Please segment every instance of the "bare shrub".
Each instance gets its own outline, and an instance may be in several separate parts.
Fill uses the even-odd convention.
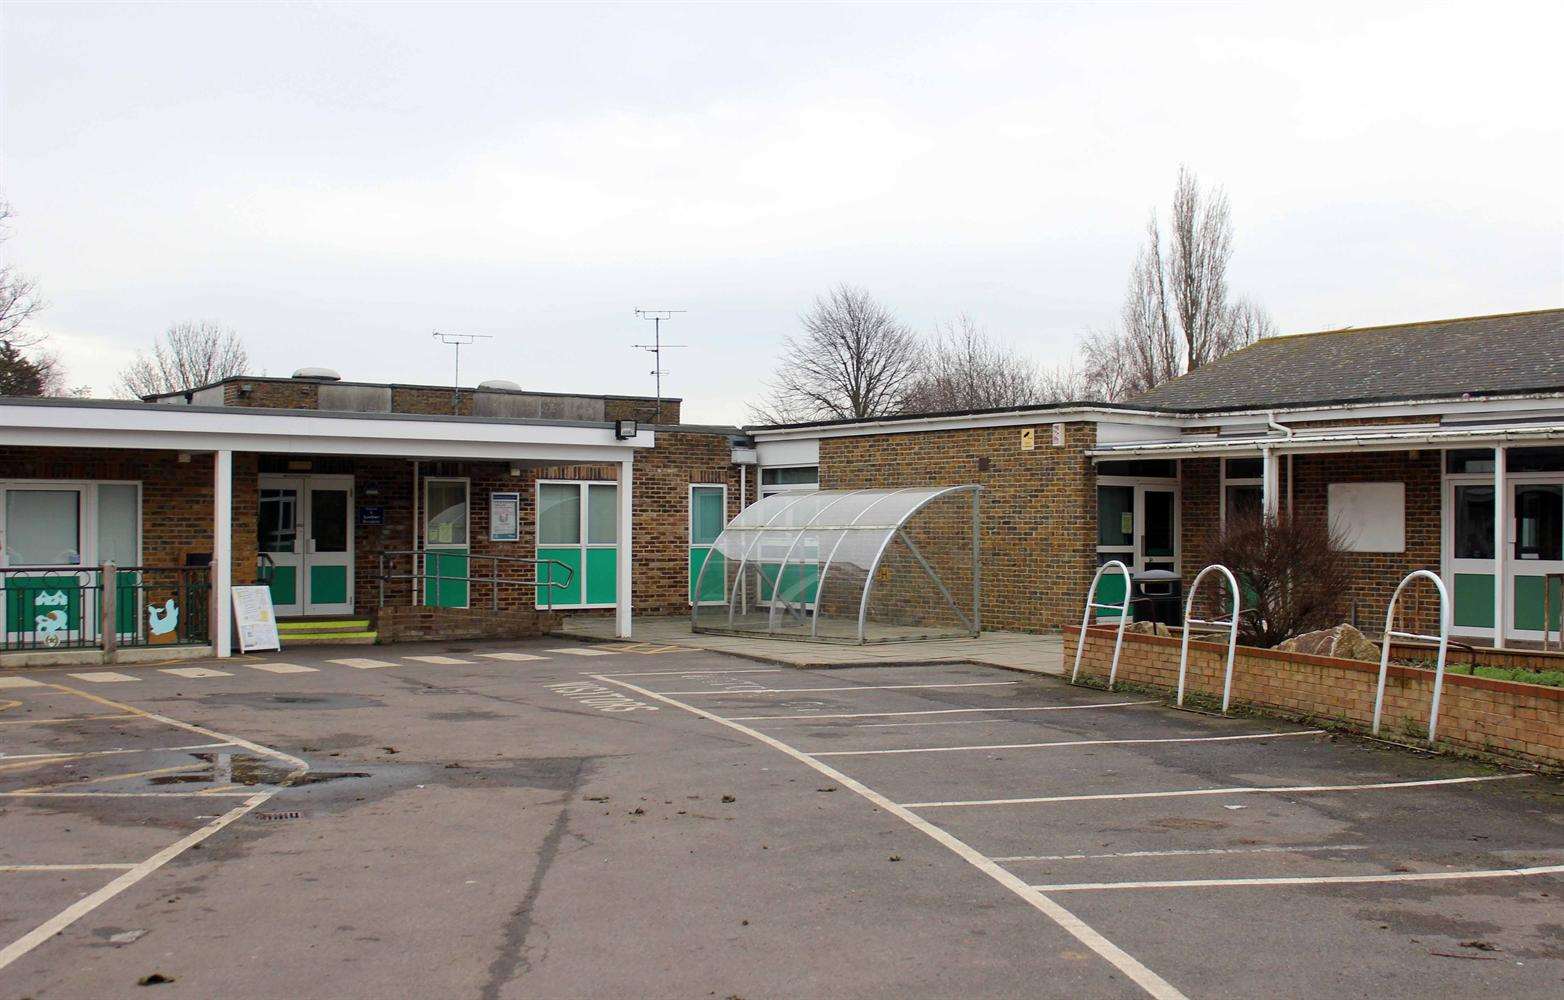
[[[1236,576],[1243,591],[1239,639],[1246,645],[1269,648],[1299,634],[1339,624],[1342,598],[1350,583],[1350,562],[1341,533],[1322,520],[1269,518],[1254,514],[1229,516],[1226,527],[1211,546],[1209,561],[1227,566]]]

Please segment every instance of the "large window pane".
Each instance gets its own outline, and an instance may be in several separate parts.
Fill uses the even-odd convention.
[[[1263,504],[1263,487],[1250,485],[1228,485],[1226,489],[1226,510],[1225,515],[1227,524],[1231,525],[1247,519],[1255,519],[1259,517]]]
[[[1564,487],[1557,485],[1526,485],[1515,489],[1515,558],[1533,560],[1558,560],[1564,556]]]
[[[815,485],[818,481],[818,467],[811,466],[807,467],[781,468],[767,468],[761,470],[761,481],[764,486]]]
[[[138,565],[138,552],[139,521],[137,506],[137,488],[133,485],[118,485],[107,484],[98,486],[98,548],[97,559],[101,562],[113,561],[118,567]]]
[[[617,485],[588,485],[588,544],[615,544],[617,540],[618,512],[617,507]]]
[[[12,489],[7,492],[6,531],[6,555],[10,565],[78,565],[82,562],[79,549],[80,527],[80,493],[76,490],[34,490]]]
[[[691,544],[706,545],[714,542],[724,526],[724,490],[720,487],[693,487],[691,499]]]
[[[1175,527],[1175,514],[1174,493],[1163,490],[1145,490],[1144,497],[1145,535],[1143,556],[1172,556],[1174,551]],[[1148,565],[1147,568],[1159,568]]]
[[[297,492],[292,489],[261,489],[260,494],[258,530],[259,551],[270,553],[294,553],[297,524]]]
[[[1494,492],[1492,486],[1455,486],[1453,558],[1490,560],[1494,555]]]
[[[311,493],[311,532],[316,553],[337,553],[346,552],[348,548],[348,495],[345,489],[313,489]]]
[[[1103,546],[1133,546],[1134,536],[1133,511],[1134,505],[1134,488],[1127,486],[1098,486],[1098,545]]]
[[[427,522],[426,544],[460,546],[467,545],[467,490],[465,482],[453,480],[430,480],[426,482]]]
[[[578,484],[545,483],[539,486],[538,521],[538,542],[540,546],[580,543],[580,489]]]

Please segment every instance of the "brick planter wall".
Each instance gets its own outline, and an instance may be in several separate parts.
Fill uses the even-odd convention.
[[[428,640],[489,639],[511,640],[538,637],[560,628],[561,616],[557,613],[522,611],[491,612],[485,609],[461,609],[426,607],[388,607],[379,610],[376,619],[377,641],[381,643]]]
[[[1437,729],[1440,744],[1553,769],[1564,767],[1564,689],[1446,674]],[[1235,657],[1232,702],[1300,718],[1341,723],[1366,732],[1371,724],[1379,664],[1240,646]],[[1392,664],[1388,671],[1381,736],[1411,742],[1423,742],[1433,688],[1434,672]],[[1122,681],[1176,692],[1181,639],[1126,633],[1117,676]],[[1191,641],[1186,691],[1220,698],[1226,662],[1226,644]],[[1105,680],[1109,672],[1115,629],[1096,626],[1088,631],[1081,674]],[[1073,667],[1079,627],[1065,628],[1065,669]]]

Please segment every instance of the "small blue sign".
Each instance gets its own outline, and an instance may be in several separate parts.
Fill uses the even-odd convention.
[[[361,526],[385,525],[384,506],[358,506],[357,511],[357,523]]]

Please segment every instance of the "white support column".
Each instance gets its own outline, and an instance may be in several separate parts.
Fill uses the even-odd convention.
[[[1280,497],[1280,457],[1273,449],[1267,448],[1262,451],[1263,478],[1262,483],[1264,516],[1268,520],[1274,521],[1279,517]]]
[[[1496,446],[1494,450],[1494,514],[1495,518],[1494,537],[1494,648],[1499,649],[1505,648],[1507,554],[1509,529],[1509,506],[1507,494],[1506,462],[1507,452],[1505,446]]]
[[[211,589],[212,609],[210,618],[215,649],[217,657],[229,657],[231,653],[231,632],[230,591],[232,579],[231,555],[232,549],[232,452],[227,449],[214,452],[214,477],[213,540],[211,556]]]
[[[623,639],[630,639],[632,634],[632,587],[633,537],[632,522],[633,500],[633,457],[622,460],[619,464],[619,531],[618,574],[616,612],[616,636]]]

